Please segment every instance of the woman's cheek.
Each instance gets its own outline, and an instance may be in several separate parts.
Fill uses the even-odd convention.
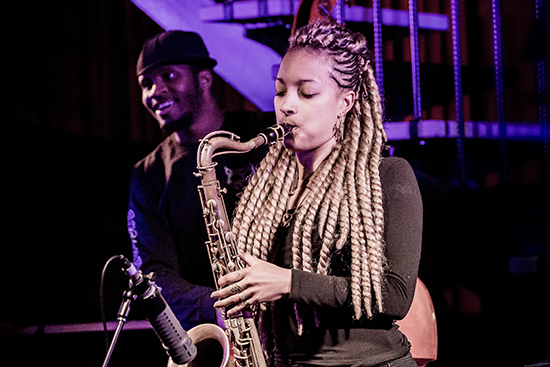
[[[294,137],[289,135],[285,136],[284,140],[283,141],[283,145],[286,149],[294,151]]]

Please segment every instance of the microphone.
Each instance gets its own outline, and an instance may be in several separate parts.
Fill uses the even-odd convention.
[[[197,353],[197,350],[191,339],[181,325],[161,294],[159,289],[154,282],[151,274],[145,275],[139,270],[126,258],[122,255],[120,255],[122,269],[130,279],[131,287],[133,290],[133,296],[143,307],[145,315],[162,343],[164,348],[175,364],[180,365],[186,364],[194,359]]]

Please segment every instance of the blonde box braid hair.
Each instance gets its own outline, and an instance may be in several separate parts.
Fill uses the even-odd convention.
[[[329,155],[317,169],[309,183],[310,193],[295,213],[295,224],[292,240],[293,267],[305,271],[329,274],[331,252],[342,248],[350,239],[351,245],[351,292],[355,315],[358,320],[364,312],[371,318],[374,311],[383,309],[381,290],[385,260],[383,235],[384,229],[384,218],[379,167],[385,136],[383,128],[381,98],[368,57],[366,41],[363,35],[352,32],[342,25],[324,20],[300,28],[289,39],[289,52],[304,48],[317,52],[324,52],[334,60],[332,72],[334,79],[342,89],[355,91],[357,97],[352,108],[346,116],[341,137]],[[240,249],[264,260],[268,258],[276,230],[282,221],[293,180],[298,173],[295,154],[280,143],[272,147],[244,192],[235,213],[233,228]],[[322,242],[319,258],[314,260],[311,240],[316,217],[318,221],[317,229]]]

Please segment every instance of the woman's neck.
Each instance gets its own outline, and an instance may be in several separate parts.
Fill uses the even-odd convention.
[[[331,140],[315,149],[306,151],[297,151],[296,155],[298,162],[298,169],[300,173],[300,178],[306,177],[315,171],[319,166],[331,152],[336,144],[336,140],[332,139]]]
[[[313,171],[309,171],[303,166],[300,163],[298,166],[298,172],[293,182],[289,195],[289,200],[287,204],[287,209],[294,209],[300,206],[302,202],[308,194],[310,190],[308,187],[310,177],[313,173]]]
[[[330,144],[325,144],[314,150],[301,152],[296,152],[296,155],[298,162],[297,166],[298,170],[297,178],[295,179],[291,188],[289,200],[287,204],[287,209],[293,209],[299,207],[310,191],[308,186],[310,178],[325,159],[331,152],[335,144],[331,142]]]

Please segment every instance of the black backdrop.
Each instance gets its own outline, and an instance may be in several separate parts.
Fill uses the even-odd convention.
[[[159,27],[127,0],[57,1],[15,5],[5,17],[16,21],[4,23],[5,56],[8,60],[5,76],[7,117],[4,124],[6,219],[0,264],[4,277],[0,317],[2,341],[8,352],[1,360],[16,357],[23,365],[47,361],[53,364],[95,366],[103,362],[103,337],[98,333],[43,335],[39,326],[100,321],[98,294],[101,270],[109,257],[118,254],[131,255],[125,221],[130,168],[161,139],[156,124],[141,107],[133,69],[142,41],[160,31]],[[469,187],[457,187],[456,140],[443,140],[395,142],[396,154],[406,157],[416,170],[425,203],[425,239],[420,274],[432,293],[438,318],[440,337],[440,360],[433,365],[450,366],[483,364],[518,366],[548,358],[549,299],[548,258],[548,176],[544,148],[539,142],[508,142],[509,182],[491,181],[499,171],[499,147],[496,141],[467,141]],[[163,365],[165,357],[152,331],[125,331],[112,365]],[[107,273],[106,295],[107,319],[114,320],[127,281],[116,268]],[[538,273],[510,274],[507,264],[511,256],[539,256]],[[15,336],[12,328],[39,325],[36,334]],[[247,102],[233,96],[225,99],[233,108],[251,108]]]

